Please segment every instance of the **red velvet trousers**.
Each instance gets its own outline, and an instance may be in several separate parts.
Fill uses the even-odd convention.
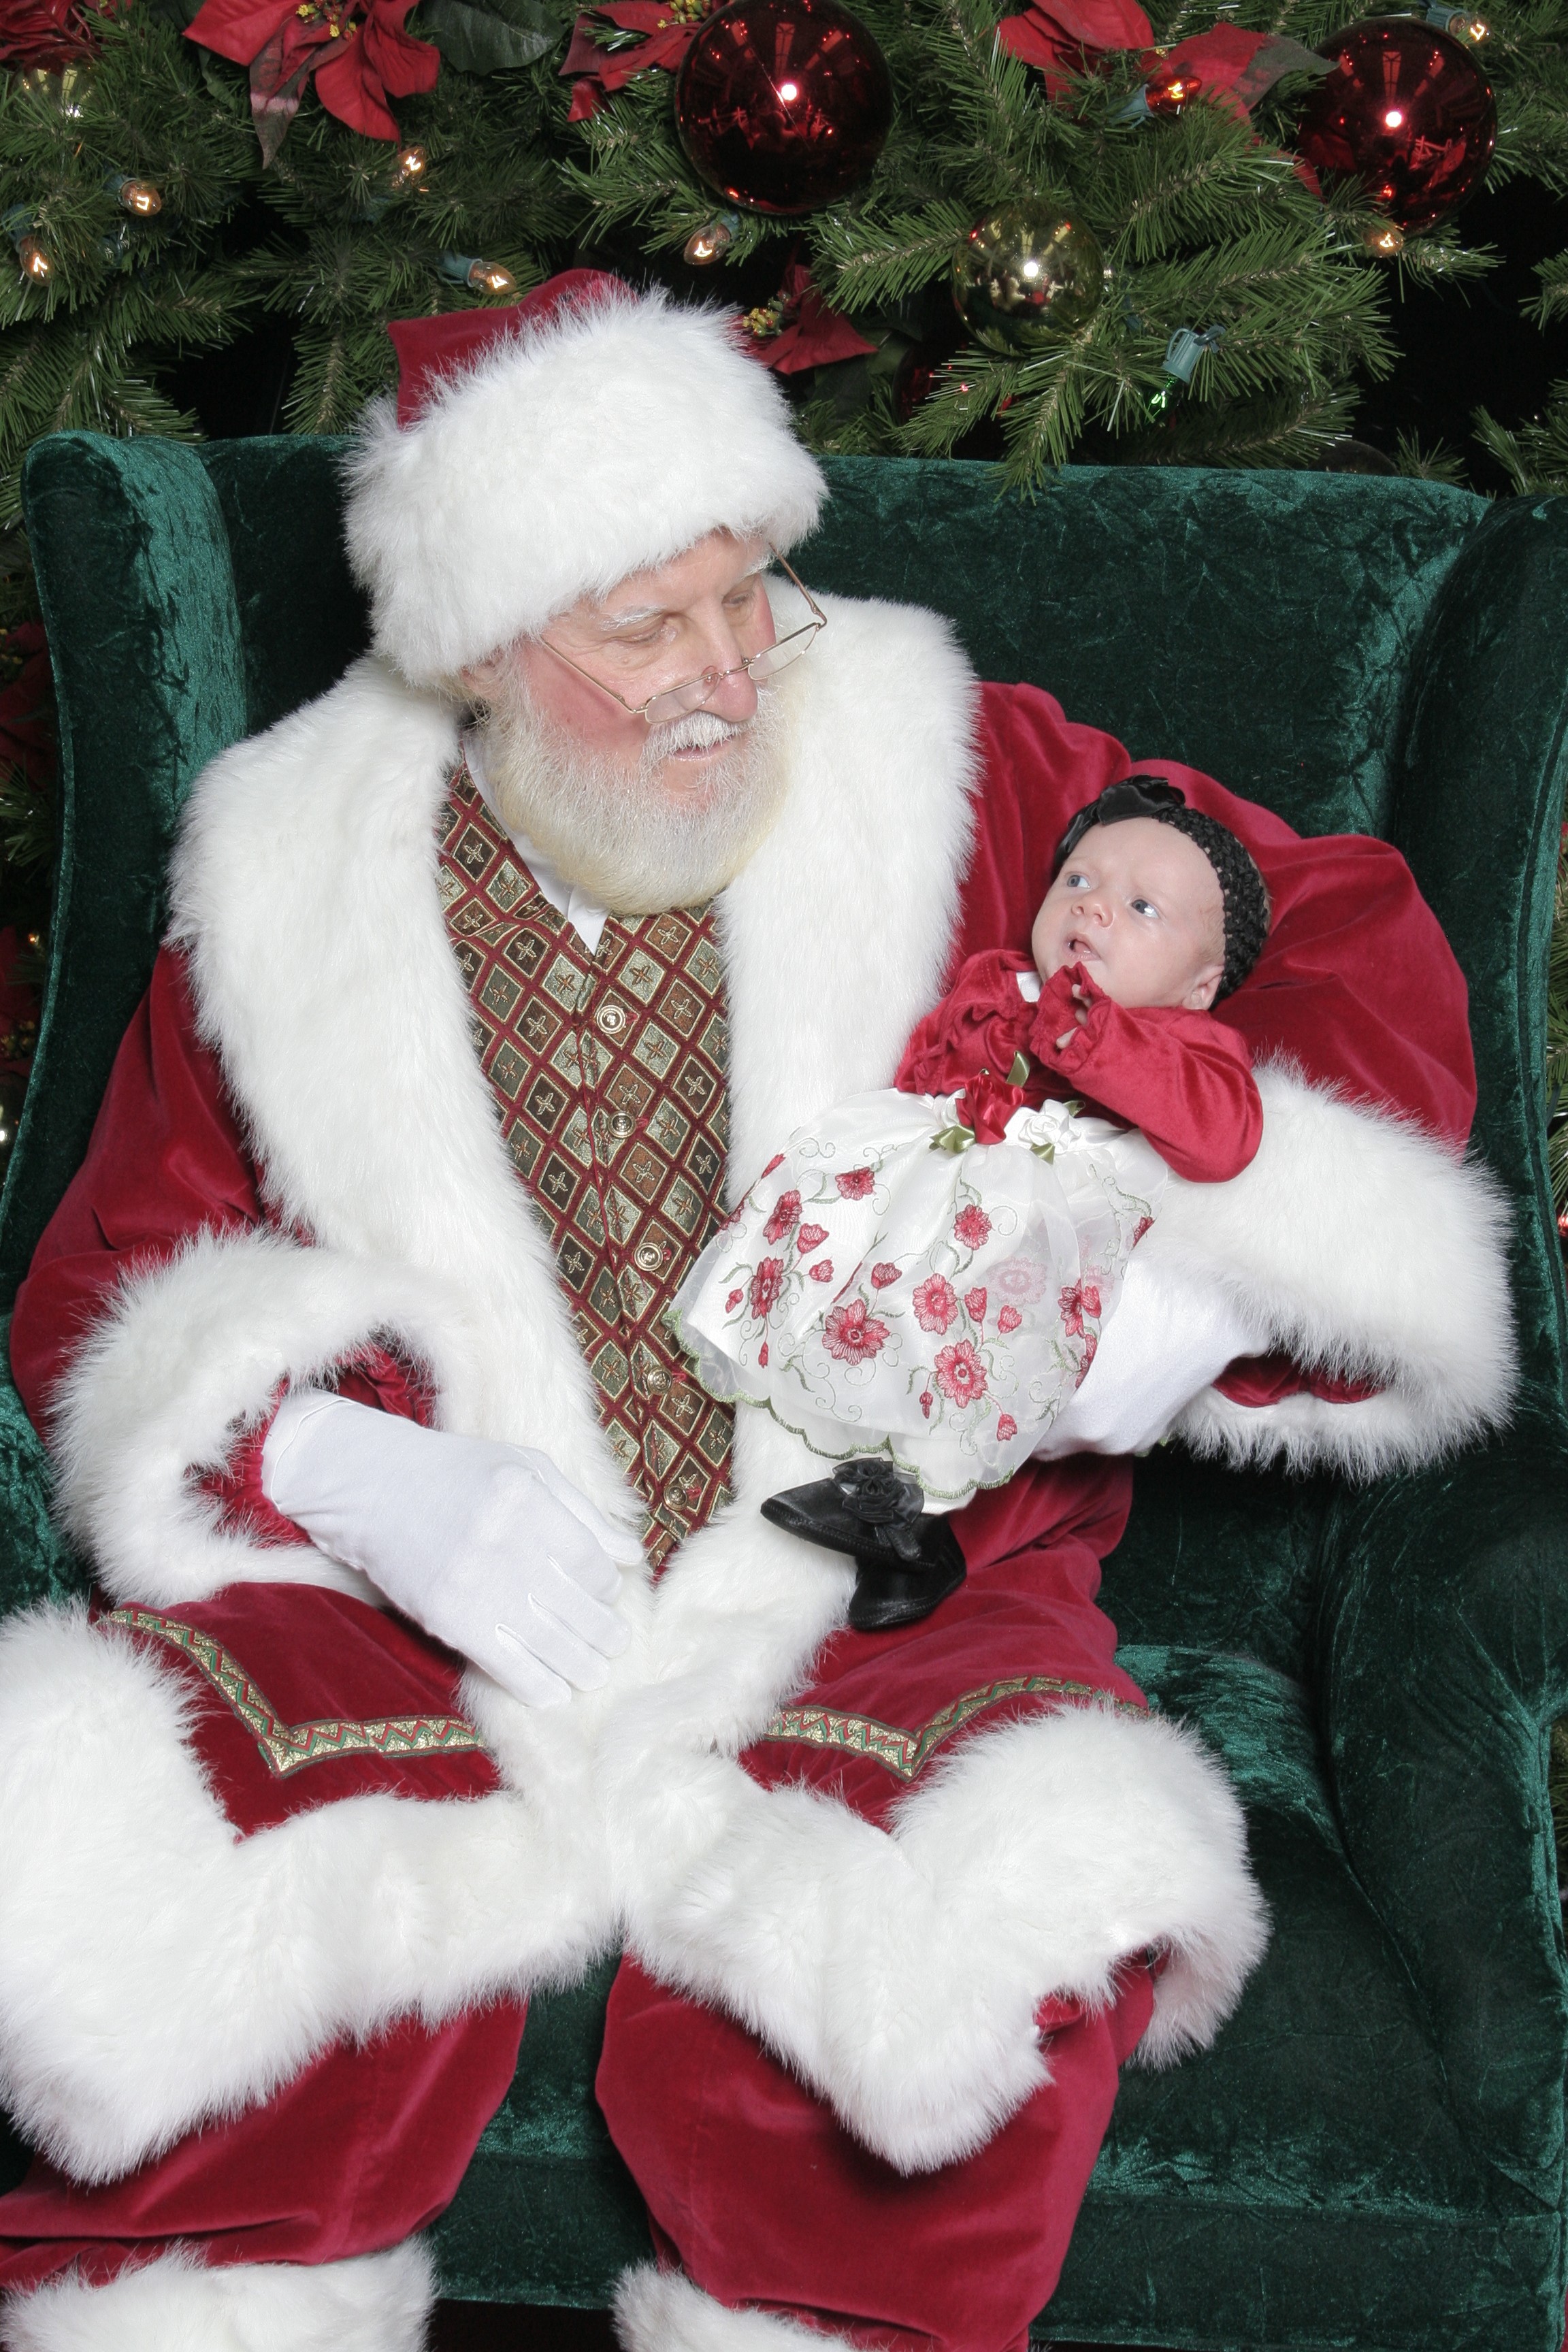
[[[1151,1969],[1140,1960],[1123,1969],[1120,2000],[1098,2015],[1054,2000],[1041,2010],[1051,2079],[974,2157],[929,2174],[905,2177],[854,2142],[820,2102],[731,2019],[668,1990],[628,1960],[613,1990],[596,2091],[613,2136],[649,2206],[660,2252],[723,2305],[762,2305],[870,2345],[910,2352],[1021,2352],[1029,2325],[1053,2294],[1081,2199],[1111,2114],[1120,2066],[1147,2029],[1153,1998]],[[809,1691],[781,1717],[805,1736],[760,1742],[742,1760],[763,1785],[805,1781],[876,1821],[917,1788],[926,1766],[1000,1721],[1093,1690],[1136,1707],[1141,1695],[1113,1664],[1115,1631],[1096,1604],[1101,1555],[1120,1538],[1130,1486],[1124,1467],[1084,1458],[1054,1468],[1032,1467],[953,1517],[971,1573],[961,1591],[921,1625],[879,1637],[842,1633],[826,1650]],[[1057,1694],[998,1687],[1024,1679],[1068,1686]]]

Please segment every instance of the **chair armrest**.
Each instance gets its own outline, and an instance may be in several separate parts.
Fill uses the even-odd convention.
[[[1568,2068],[1568,1992],[1547,1776],[1551,1723],[1568,1711],[1568,1450],[1548,1436],[1526,1436],[1439,1470],[1394,1481],[1341,1505],[1328,1537],[1318,1626],[1320,1700],[1331,1784],[1350,1861],[1422,1998],[1456,2107],[1478,2153],[1555,2205],[1563,2193],[1564,2075]]]
[[[26,1412],[8,1370],[9,1317],[0,1318],[0,1618],[40,1600],[64,1600],[87,1590],[90,1576],[58,1530],[51,1516],[52,1475],[48,1456]]]

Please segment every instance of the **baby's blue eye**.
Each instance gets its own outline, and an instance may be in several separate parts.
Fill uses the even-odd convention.
[[[1132,910],[1141,914],[1157,918],[1159,910],[1153,904],[1145,898],[1139,898],[1133,899],[1131,903]]]

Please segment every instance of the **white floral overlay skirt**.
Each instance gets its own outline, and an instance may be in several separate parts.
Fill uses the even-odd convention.
[[[1087,1372],[1134,1247],[1156,1215],[1168,1170],[1143,1137],[1054,1103],[1013,1113],[1003,1142],[956,1148],[955,1097],[916,1097],[889,1089],[849,1098],[791,1137],[699,1259],[675,1299],[670,1317],[704,1386],[718,1398],[762,1406],[826,1457],[883,1453],[915,1475],[931,1498],[949,1503],[1006,1480],[1031,1454]]]

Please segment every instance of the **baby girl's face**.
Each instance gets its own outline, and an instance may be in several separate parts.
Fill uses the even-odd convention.
[[[1065,966],[1080,962],[1100,993],[1127,1007],[1165,1006],[1201,1010],[1211,1005],[1224,969],[1223,901],[1217,877],[1205,855],[1191,839],[1171,826],[1142,817],[1092,826],[1065,862],[1036,917],[1030,949],[1042,979]]]

